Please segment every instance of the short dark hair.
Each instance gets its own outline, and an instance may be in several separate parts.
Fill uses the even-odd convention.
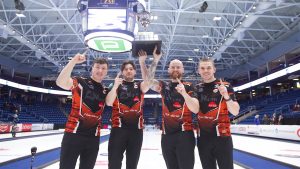
[[[132,62],[134,61],[126,60],[122,63],[121,70],[122,72],[124,70],[126,65],[129,64],[131,64],[134,70],[136,70],[136,67],[134,63]]]
[[[209,57],[204,57],[200,59],[199,64],[202,62],[211,62],[215,68],[215,64],[213,59]]]
[[[109,66],[108,61],[104,58],[98,58],[94,59],[94,60],[92,64],[93,67],[94,65],[95,64],[107,64],[107,68]]]

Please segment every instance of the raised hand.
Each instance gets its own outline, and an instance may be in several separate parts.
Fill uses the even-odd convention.
[[[138,53],[139,57],[139,62],[141,63],[145,63],[146,57],[147,59],[147,54],[144,50],[140,50]]]
[[[220,80],[220,86],[219,84],[218,89],[220,93],[224,98],[225,99],[229,99],[230,98],[226,87],[223,82],[221,78]]]
[[[154,61],[158,62],[160,59],[162,55],[162,54],[161,50],[159,54],[157,54],[157,46],[155,46],[155,48],[153,52]]]
[[[181,95],[186,94],[186,91],[184,86],[182,82],[177,78],[176,78],[178,83],[180,83],[174,88],[178,91],[177,92],[181,94]]]
[[[117,88],[123,83],[123,79],[121,78],[120,77],[122,73],[120,72],[119,72],[116,77],[114,81],[114,87]]]
[[[71,61],[72,61],[76,64],[78,64],[82,63],[86,61],[86,56],[85,56],[87,52],[87,50],[82,54],[78,53],[73,57]]]
[[[86,60],[85,53],[86,55],[87,49],[83,54],[79,54],[79,53],[74,56],[62,70],[57,78],[56,83],[58,86],[66,90],[70,90],[73,85],[73,81],[71,77],[71,73],[75,65],[78,64],[85,62]]]

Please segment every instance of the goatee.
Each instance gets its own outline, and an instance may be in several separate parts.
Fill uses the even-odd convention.
[[[131,82],[135,79],[131,78],[125,78],[127,77],[123,78],[126,80],[124,81]]]
[[[170,78],[175,80],[178,79],[176,78],[181,79],[182,74],[181,74],[177,72],[174,72],[170,74]]]

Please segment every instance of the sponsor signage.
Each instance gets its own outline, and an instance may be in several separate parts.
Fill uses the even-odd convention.
[[[298,125],[232,125],[231,127],[231,131],[234,135],[234,133],[238,134],[253,135],[265,137],[276,138],[291,140],[299,140],[300,142],[300,126]]]
[[[131,50],[132,47],[131,42],[128,41],[121,38],[113,37],[93,37],[87,41],[88,46],[93,49],[97,51],[104,52],[115,52],[119,53],[124,52]]]
[[[20,123],[15,126],[16,133],[17,132],[28,132],[32,131],[47,130],[53,130],[54,126],[54,124],[44,124],[42,123],[38,124],[34,123],[35,124],[27,123]],[[7,133],[11,132],[12,126],[11,124],[7,123],[0,123],[0,133]]]
[[[7,133],[11,131],[11,125],[9,124],[0,124],[0,133]]]
[[[25,124],[22,124],[22,132],[27,132],[31,131],[32,127],[32,124],[27,123],[23,123]]]

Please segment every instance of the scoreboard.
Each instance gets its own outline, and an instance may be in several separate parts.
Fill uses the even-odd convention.
[[[128,0],[89,0],[88,3],[88,8],[107,8],[105,9],[114,8],[127,8],[128,2]]]

